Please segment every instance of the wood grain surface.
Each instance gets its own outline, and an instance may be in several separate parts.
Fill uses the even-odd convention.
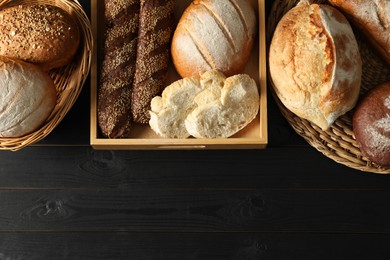
[[[98,151],[89,147],[89,80],[76,103],[62,123],[46,138],[37,144],[17,152],[0,152],[0,259],[18,260],[23,259],[192,259],[311,259],[389,259],[390,225],[390,177],[350,169],[327,158],[310,146],[296,134],[281,115],[270,96],[268,100],[269,146],[264,150],[186,151]],[[81,3],[89,14],[90,1],[82,0]],[[273,3],[267,0],[267,8]]]

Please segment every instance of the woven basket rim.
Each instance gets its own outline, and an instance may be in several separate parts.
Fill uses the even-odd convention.
[[[51,4],[63,8],[74,16],[79,25],[81,39],[79,47],[78,54],[71,63],[61,68],[48,72],[55,84],[57,91],[57,102],[55,107],[51,114],[41,127],[33,132],[20,137],[6,138],[0,138],[0,150],[5,150],[16,151],[33,144],[43,139],[54,130],[54,129],[63,119],[76,101],[80,93],[89,74],[92,60],[92,54],[94,45],[91,24],[89,19],[81,5],[77,0],[0,0],[0,9],[10,6],[20,4]]]
[[[338,118],[334,124],[328,130],[324,131],[316,125],[305,119],[298,117],[284,106],[278,97],[275,91],[273,82],[268,70],[268,76],[270,84],[269,88],[272,96],[282,114],[287,120],[297,134],[304,138],[310,145],[327,157],[338,163],[357,170],[378,174],[390,174],[390,168],[385,168],[375,164],[367,158],[363,156],[355,139],[351,125],[352,115],[352,111]],[[269,48],[273,33],[277,24],[282,16],[299,2],[299,0],[274,0],[267,22],[267,48]],[[323,0],[311,2],[323,3],[327,2]],[[267,65],[269,69],[269,61]]]

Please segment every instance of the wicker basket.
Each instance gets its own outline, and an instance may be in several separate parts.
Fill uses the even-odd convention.
[[[325,131],[308,121],[297,116],[288,110],[281,102],[278,98],[274,90],[274,84],[269,76],[271,86],[270,90],[279,108],[284,116],[296,132],[304,138],[308,143],[326,156],[339,163],[358,170],[380,174],[390,174],[390,168],[383,168],[373,163],[363,156],[355,139],[352,128],[352,120],[353,110],[338,119],[329,130]],[[390,81],[390,67],[378,57],[375,51],[364,40],[356,30],[355,34],[359,44],[363,65],[361,97],[370,89],[374,86],[383,82]],[[278,22],[286,12],[295,6],[300,0],[274,0],[268,20],[267,29],[267,47],[269,45]],[[327,4],[326,1],[317,1],[312,2],[317,3]]]
[[[90,22],[81,5],[75,0],[0,0],[0,9],[20,4],[30,4],[34,3],[47,4],[51,4],[62,8],[74,16],[80,27],[81,39],[78,53],[70,64],[64,67],[50,71],[49,73],[55,84],[57,92],[57,102],[55,107],[51,114],[41,128],[27,135],[16,138],[0,138],[0,150],[10,150],[15,151],[34,143],[46,137],[61,121],[71,108],[78,97],[87,78],[90,69],[91,63],[93,44],[93,37]]]

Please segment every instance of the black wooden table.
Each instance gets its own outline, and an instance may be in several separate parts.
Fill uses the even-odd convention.
[[[0,259],[231,259],[388,259],[390,238],[390,177],[357,171],[336,163],[311,147],[292,130],[277,108],[272,98],[268,98],[269,128],[269,144],[266,150],[205,151],[96,151],[89,146],[89,80],[79,98],[62,123],[45,139],[37,144],[17,152],[0,151]],[[88,14],[90,8],[88,0],[82,2]]]

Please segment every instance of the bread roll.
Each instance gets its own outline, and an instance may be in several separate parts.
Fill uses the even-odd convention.
[[[390,82],[386,82],[372,89],[366,94],[358,105],[353,116],[353,131],[357,142],[361,150],[362,154],[372,161],[379,165],[386,167],[390,167]]]
[[[279,22],[274,32],[269,52],[269,65],[271,77],[276,94],[285,106],[295,114],[312,122],[324,130],[328,129],[337,118],[353,108],[358,98],[361,84],[361,70],[362,64],[358,47],[355,37],[348,21],[337,9],[326,5],[310,4],[306,1],[301,1],[298,5],[285,14]]]
[[[0,55],[6,56],[23,60],[38,65],[46,71],[63,66],[71,62],[78,48],[80,40],[80,34],[78,26],[72,16],[61,8],[55,6],[34,4],[28,5],[21,5],[10,7],[0,11]]]
[[[131,93],[135,70],[137,45],[137,41],[139,18],[139,0],[104,0],[105,9],[104,16],[105,22],[103,54],[101,69],[101,75],[98,94],[98,122],[103,136],[110,138],[125,138],[129,137],[132,123],[131,112]]]
[[[45,72],[35,65],[18,60],[0,56],[0,137],[19,137],[31,133],[44,123],[52,111],[56,103],[56,90],[53,81]]]
[[[357,26],[359,30],[367,36],[366,39],[371,42],[385,60],[390,64],[390,0],[384,0],[329,0],[330,3],[335,6],[345,14],[351,23]]]
[[[149,116],[150,104],[152,98],[160,94],[165,87],[165,83],[170,57],[170,47],[171,39],[174,28],[174,0],[140,0],[140,14],[138,36],[136,67],[132,92],[132,100],[131,104],[133,121],[138,123],[147,124],[150,118]]]
[[[254,80],[247,75],[243,74],[237,75],[227,78],[220,72],[216,70],[206,71],[200,78],[192,77],[184,78],[173,83],[164,90],[161,97],[158,96],[152,99],[151,106],[151,119],[149,123],[152,129],[161,136],[167,138],[185,138],[191,135],[197,138],[224,138],[229,137],[243,128],[255,118],[259,109],[259,96],[257,86]]]
[[[219,93],[208,88],[197,96],[202,95],[201,103],[198,102],[197,107],[189,114],[185,120],[185,125],[189,134],[197,138],[227,138],[235,134],[249,124],[257,116],[259,109],[259,95],[257,86],[254,80],[245,74],[239,74],[226,78]],[[204,102],[205,92],[207,96],[211,96],[207,102]]]
[[[213,0],[196,0],[185,10],[178,24],[173,37],[171,49],[172,57],[174,65],[178,73],[183,77],[198,77],[203,73],[213,69],[217,69],[227,76],[241,73],[248,60],[252,50],[256,31],[256,17],[253,7],[245,0],[233,0],[229,1]]]

